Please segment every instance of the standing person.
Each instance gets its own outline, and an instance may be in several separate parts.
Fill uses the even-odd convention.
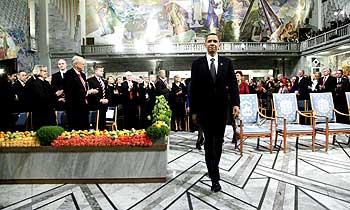
[[[87,97],[90,94],[96,94],[98,91],[95,89],[88,89],[86,81],[86,77],[83,72],[85,64],[85,58],[78,56],[74,56],[72,59],[72,68],[67,71],[64,76],[64,90],[66,102],[66,107],[69,129],[84,130],[89,128],[89,115]]]
[[[249,94],[249,86],[247,82],[243,80],[243,75],[242,71],[236,71],[236,73],[235,73],[239,89],[239,94]],[[236,128],[236,124],[235,119],[233,119],[231,114],[231,110],[229,110],[229,117],[231,117],[231,119],[233,130],[233,134],[232,143],[236,144],[235,145],[236,148],[237,146],[237,138],[235,130]]]
[[[227,111],[228,107],[232,108],[232,114],[238,115],[240,111],[239,106],[239,97],[238,86],[236,78],[234,75],[233,65],[231,60],[222,56],[218,56],[217,52],[220,46],[219,38],[216,34],[212,33],[207,35],[205,41],[205,46],[207,50],[206,56],[201,57],[195,60],[192,64],[191,72],[190,107],[192,114],[192,120],[199,123],[204,132],[205,140],[204,146],[205,150],[205,158],[209,176],[212,182],[211,191],[216,192],[220,191],[221,187],[219,183],[220,178],[219,169],[219,164],[222,151],[222,147],[227,117]]]
[[[159,70],[159,74],[158,78],[155,83],[156,93],[157,96],[164,95],[164,96],[168,102],[169,100],[170,88],[167,81],[166,75],[166,71],[164,70]]]
[[[64,110],[65,100],[63,88],[63,85],[64,75],[67,71],[67,65],[65,60],[63,59],[59,59],[58,61],[58,65],[59,71],[53,74],[52,73],[51,84],[55,91],[55,93],[57,97],[56,105],[56,110]]]
[[[98,90],[98,93],[89,95],[88,100],[89,110],[99,110],[99,127],[97,127],[101,130],[105,130],[106,120],[106,113],[111,96],[109,90],[107,86],[107,81],[103,79],[104,71],[104,67],[100,65],[96,65],[94,69],[94,75],[88,79],[87,78],[88,86],[88,87],[94,89]]]
[[[183,131],[184,129],[183,130],[185,123],[185,107],[186,95],[187,93],[185,85],[181,82],[181,78],[179,75],[175,75],[174,80],[174,84],[173,82],[171,90],[172,106],[172,113],[175,126],[175,131]]]
[[[12,86],[13,91],[15,95],[15,101],[14,106],[13,108],[15,112],[23,112],[27,111],[27,104],[25,94],[25,86],[27,79],[27,73],[24,71],[20,71],[18,74],[18,79],[14,83]]]
[[[46,79],[48,76],[48,70],[46,66],[40,65],[35,66],[33,71],[33,75],[27,82],[25,86],[25,92],[27,99],[29,103],[29,107],[32,112],[32,126],[34,130],[36,130],[43,126],[50,125],[56,125],[55,118],[54,107],[55,99],[55,95],[54,91],[52,87]]]
[[[138,103],[137,105],[138,99],[138,86],[137,82],[133,81],[133,76],[132,72],[128,71],[126,73],[125,71],[126,82],[125,80],[122,84],[122,95],[124,96],[125,100],[124,107],[125,123],[125,127],[126,129],[137,128],[138,120],[137,118],[138,114]]]
[[[11,110],[11,106],[13,106],[14,96],[11,86],[11,84],[8,79],[8,75],[5,73],[0,73],[0,97],[2,101],[0,112],[0,130],[2,131],[6,131],[10,130],[12,122],[11,121],[11,112],[8,110]]]
[[[343,113],[344,113],[348,114],[348,110],[346,97],[345,93],[348,89],[349,85],[349,81],[347,77],[345,76],[343,76],[343,72],[342,69],[340,69],[336,71],[336,87],[334,97],[334,105],[337,110]],[[347,124],[349,123],[349,117],[347,116],[341,115],[337,113],[336,116],[337,122],[339,122]]]
[[[330,75],[331,71],[330,69],[326,68],[324,68],[323,71],[323,77],[322,77],[318,80],[319,88],[320,92],[332,92],[334,94],[337,82],[336,78]]]
[[[299,110],[302,110],[303,111],[308,109],[308,107],[305,107],[305,104],[308,105],[310,100],[309,93],[310,89],[308,87],[312,85],[312,81],[304,74],[304,70],[299,70],[297,75],[296,86],[297,87],[296,91],[295,91],[297,95],[298,103]],[[306,103],[304,102],[307,101]]]

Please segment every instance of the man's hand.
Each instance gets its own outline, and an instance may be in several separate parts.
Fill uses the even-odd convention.
[[[100,103],[104,104],[108,104],[108,99],[100,99]]]
[[[197,114],[192,114],[192,121],[194,125],[198,125],[198,119]]]
[[[55,96],[60,96],[65,92],[63,90],[59,90],[58,91],[57,90],[55,94],[57,95]]]
[[[240,108],[238,106],[234,106],[233,109],[232,113],[234,118],[238,116],[239,116],[240,112]]]
[[[87,95],[93,95],[98,93],[98,90],[96,89],[90,89],[87,91]]]

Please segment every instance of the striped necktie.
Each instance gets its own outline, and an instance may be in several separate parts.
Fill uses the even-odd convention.
[[[98,78],[99,83],[102,91],[102,98],[105,99],[105,85],[102,79],[100,78]]]

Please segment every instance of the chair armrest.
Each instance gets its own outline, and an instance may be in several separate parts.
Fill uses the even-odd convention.
[[[310,114],[312,115],[307,115],[307,114],[300,112],[302,111],[297,110],[297,113],[302,116],[309,118],[317,118],[311,114],[313,113]]]
[[[333,109],[335,113],[336,111],[336,113],[341,115],[350,117],[350,114],[343,113],[337,110],[338,109]]]
[[[259,111],[258,110],[258,114],[263,118],[270,120],[275,120],[275,118],[271,117],[269,117],[263,114]]]

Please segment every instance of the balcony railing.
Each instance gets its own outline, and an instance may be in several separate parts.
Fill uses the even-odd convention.
[[[142,46],[135,46],[132,44],[126,44],[122,46],[106,45],[100,45],[82,46],[82,50],[83,54],[88,55],[132,55],[163,54],[193,54],[202,53],[206,52],[205,48],[204,43],[187,43],[183,44],[170,44],[166,45],[150,44]],[[274,53],[278,52],[289,53],[299,53],[300,51],[298,43],[268,43],[246,42],[222,42],[221,45],[220,52],[229,53]]]
[[[302,42],[301,44],[297,43],[290,43],[278,42],[274,43],[268,42],[263,43],[259,42],[225,42],[221,43],[220,52],[232,54],[242,54],[249,55],[278,53],[291,54],[296,54],[335,42],[344,40],[350,37],[350,24],[348,24]],[[152,44],[136,45],[132,43],[127,43],[123,45],[90,45],[82,46],[82,53],[87,56],[91,55],[98,56],[130,56],[174,55],[186,55],[201,54],[206,52],[204,43],[194,42],[195,43],[175,44]]]
[[[311,49],[327,44],[331,42],[334,42],[350,37],[350,24],[348,24],[343,26],[342,26],[330,31],[304,41],[301,44],[301,51],[305,51]]]

